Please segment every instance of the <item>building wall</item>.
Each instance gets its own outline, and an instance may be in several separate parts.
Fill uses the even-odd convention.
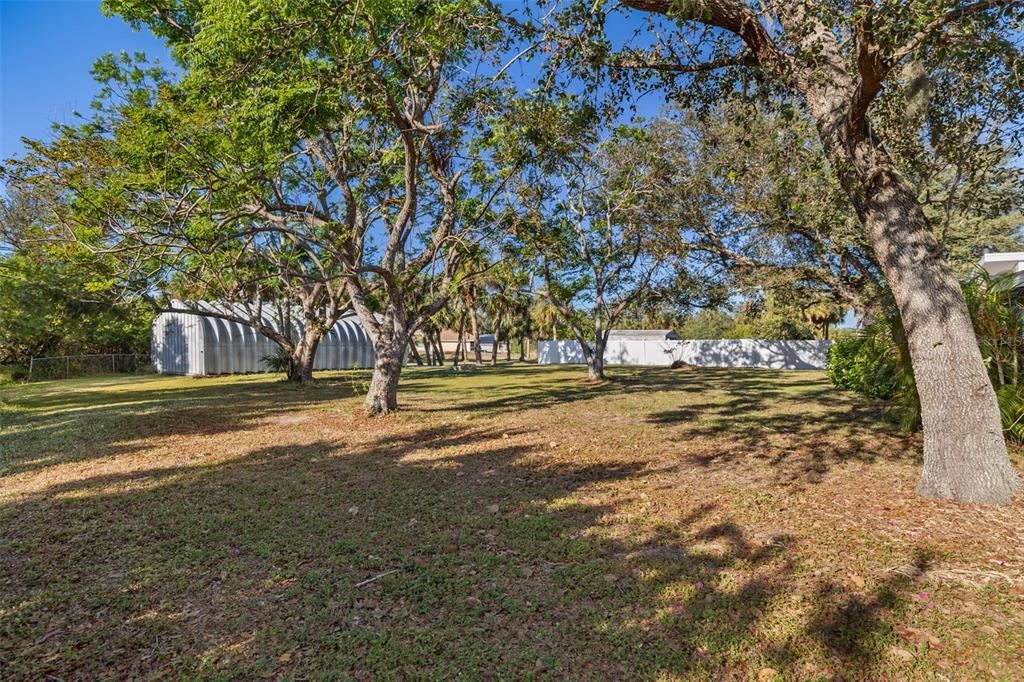
[[[158,314],[152,326],[151,351],[154,367],[158,373],[192,375],[247,373],[270,371],[264,358],[277,353],[278,345],[251,326],[214,317],[184,312]],[[320,342],[314,362],[314,370],[365,368],[373,367],[374,355],[371,338],[353,316],[338,321]]]
[[[157,373],[178,374],[202,374],[204,365],[204,334],[199,316],[182,313],[162,313],[156,317],[152,325],[151,348],[151,359]]]
[[[605,359],[607,365],[668,366],[678,360],[697,366],[718,367],[788,369],[825,369],[830,341],[732,339],[714,340],[684,340],[678,341],[656,340],[610,340],[606,348]],[[585,359],[578,341],[542,341],[538,343],[538,364],[584,364]]]

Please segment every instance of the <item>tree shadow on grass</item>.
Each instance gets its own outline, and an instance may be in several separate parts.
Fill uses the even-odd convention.
[[[122,378],[92,385],[75,382],[73,392],[63,393],[53,387],[41,394],[30,393],[10,402],[11,409],[0,415],[0,477],[36,470],[55,464],[129,455],[144,447],[147,440],[183,435],[215,435],[252,428],[261,421],[286,418],[290,414],[358,396],[360,382],[369,378],[369,371],[336,372],[307,387],[300,387],[265,376],[243,377],[235,383],[214,379],[151,376],[136,378],[141,384]]]
[[[882,460],[915,464],[920,461],[919,439],[915,435],[900,433],[894,425],[880,418],[880,407],[856,396],[846,395],[820,384],[786,381],[784,374],[776,386],[761,386],[744,381],[724,381],[720,383],[722,398],[698,405],[685,403],[676,408],[653,412],[647,418],[648,423],[665,431],[674,440],[684,444],[702,440],[715,442],[718,446],[687,457],[689,461],[710,470],[757,464],[770,468],[777,483],[792,485],[818,483],[833,466],[850,462],[869,464]]]
[[[461,424],[385,433],[355,448],[324,439],[299,446],[265,445],[223,462],[151,469],[61,482],[0,508],[1,656],[7,678],[203,676],[230,677],[495,677],[652,678],[665,674],[697,678],[741,676],[766,664],[792,671],[800,656],[762,631],[761,624],[800,583],[798,541],[786,534],[743,525],[706,503],[641,535],[608,532],[629,495],[594,501],[601,486],[639,481],[653,472],[641,462],[611,459],[597,464],[549,459],[513,431]],[[843,622],[829,606],[852,598],[836,587],[820,593],[819,615],[804,634],[864,670],[872,671],[874,651],[844,646],[847,629],[861,641],[883,630],[881,612],[894,604],[880,604],[866,617]]]
[[[826,397],[835,393],[831,388],[824,386],[820,378],[806,378],[803,372],[752,369],[712,368],[678,371],[665,368],[635,367],[611,367],[604,382],[589,381],[584,371],[574,367],[521,365],[483,369],[478,376],[494,378],[498,382],[469,391],[459,405],[462,410],[482,413],[544,408],[619,396],[675,392],[686,394],[703,394],[722,391],[745,396],[750,409],[766,405],[779,396],[799,394],[803,399]],[[421,382],[421,388],[430,388],[430,381],[436,382],[445,375],[443,369],[435,371]],[[434,407],[439,411],[446,407]]]
[[[522,365],[483,368],[477,372],[455,375],[447,368],[418,368],[404,372],[401,399],[406,408],[429,414],[454,410],[473,419],[515,411],[558,408],[584,401],[607,401],[625,397],[680,396],[680,407],[650,411],[647,422],[677,435],[681,442],[703,437],[721,442],[712,450],[692,457],[701,466],[728,465],[753,457],[779,465],[779,474],[800,482],[817,481],[833,462],[855,459],[872,462],[878,451],[869,441],[872,434],[892,430],[878,424],[868,403],[847,398],[805,373],[763,370],[705,369],[681,371],[646,368],[614,368],[609,381],[593,384],[568,369]],[[149,379],[141,389],[116,385],[77,391],[71,395],[45,394],[22,401],[33,411],[7,419],[14,424],[0,438],[0,476],[38,470],[54,464],[130,455],[147,446],[147,440],[197,434],[211,436],[253,428],[267,420],[288,420],[291,415],[351,398],[344,409],[359,410],[356,398],[368,371],[324,374],[314,387],[302,389],[260,377],[233,382],[190,380],[188,386]],[[778,436],[790,437],[793,447],[763,448],[766,439]],[[856,428],[842,443],[832,438],[839,429]],[[899,454],[916,456],[914,444],[908,439]],[[823,409],[811,416],[804,408],[811,403]]]

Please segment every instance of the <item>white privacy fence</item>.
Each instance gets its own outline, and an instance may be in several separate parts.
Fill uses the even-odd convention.
[[[605,363],[611,365],[670,366],[675,360],[698,366],[717,367],[786,369],[825,369],[830,341],[738,339],[692,340],[620,340],[610,339],[605,351]],[[539,341],[538,346],[538,364],[583,364],[585,360],[579,343],[574,340],[560,341]]]

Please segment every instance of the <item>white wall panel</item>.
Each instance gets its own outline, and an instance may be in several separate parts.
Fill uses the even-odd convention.
[[[713,340],[610,340],[605,351],[606,365],[626,365],[669,366],[677,359],[696,366],[719,367],[789,369],[825,369],[830,341],[797,340],[717,339]],[[542,341],[538,343],[538,364],[585,364],[585,359],[579,343],[573,340],[559,341]]]

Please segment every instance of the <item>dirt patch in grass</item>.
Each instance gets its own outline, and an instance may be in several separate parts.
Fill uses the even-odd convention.
[[[897,433],[879,419],[878,407],[832,390],[819,372],[616,370],[600,385],[581,381],[579,368],[501,366],[458,375],[442,370],[410,369],[403,380],[401,413],[382,419],[363,418],[355,390],[367,380],[361,373],[336,373],[303,390],[266,377],[112,379],[38,385],[5,390],[0,456],[0,677],[6,679],[164,677],[362,679],[465,677],[587,679],[1013,679],[1024,666],[1024,502],[994,509],[918,499],[919,440]]]

